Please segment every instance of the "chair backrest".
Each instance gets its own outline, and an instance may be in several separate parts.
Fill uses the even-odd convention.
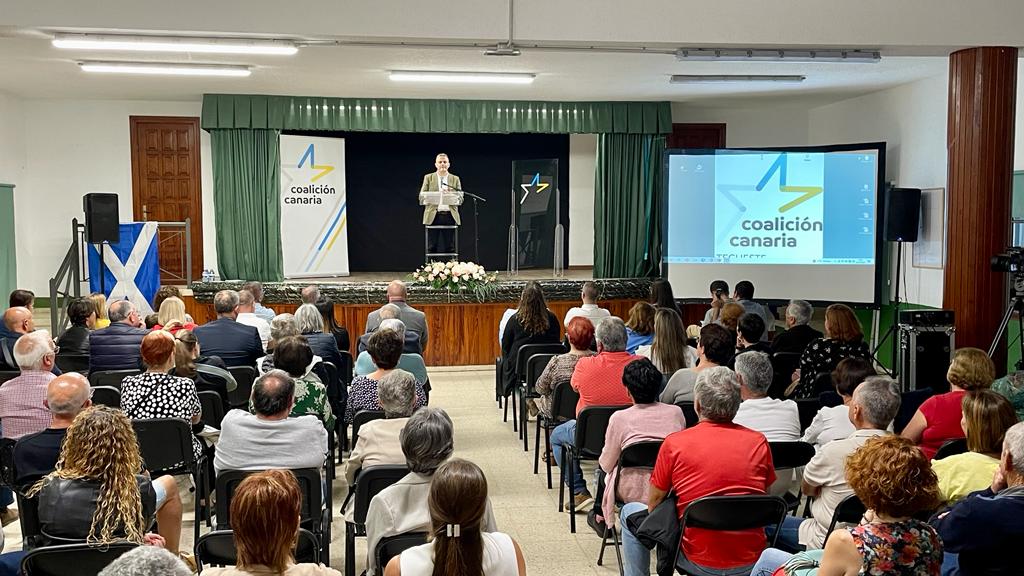
[[[824,392],[834,390],[831,374],[831,371],[827,372],[821,372],[816,374],[814,380],[814,395],[816,396]]]
[[[842,398],[835,390],[830,390],[821,392],[818,397],[819,405],[822,407],[833,407],[841,405],[843,402]]]
[[[0,368],[4,368],[7,371],[18,371],[18,367],[13,355],[13,349],[14,341],[7,338],[0,338]]]
[[[300,511],[301,522],[305,525],[313,525],[316,529],[320,520],[320,514],[323,501],[323,486],[320,471],[314,468],[291,469],[296,478],[302,495],[302,503]],[[215,484],[216,500],[217,530],[230,530],[230,505],[235,492],[242,481],[249,476],[262,470],[223,470],[218,473]]]
[[[113,408],[120,409],[121,395],[119,389],[112,386],[97,386],[91,388],[91,398],[93,404],[103,405]]]
[[[560,343],[549,343],[545,344],[525,344],[521,346],[516,353],[515,366],[515,373],[518,381],[523,381],[526,377],[527,364],[530,357],[536,354],[559,354],[564,353],[568,350]]]
[[[12,370],[2,370],[0,373],[0,384],[17,377],[20,375],[20,371]]]
[[[686,528],[700,528],[719,531],[733,531],[760,528],[770,525],[781,525],[787,513],[787,504],[781,497],[768,495],[734,495],[732,496],[708,496],[692,501],[686,508],[681,519],[681,537]],[[774,545],[773,541],[768,545]]]
[[[184,420],[174,418],[135,419],[131,422],[137,437],[142,457],[146,467],[154,477],[165,474],[191,473],[196,461],[192,445],[192,432],[190,424]]]
[[[120,391],[122,380],[129,376],[137,375],[143,373],[139,370],[135,369],[130,369],[126,370],[108,370],[91,372],[88,377],[91,387],[106,386],[113,387]]]
[[[653,470],[663,441],[641,441],[628,445],[621,450],[617,465],[617,472],[614,485],[610,487],[617,502],[622,502],[618,497],[618,482],[622,475],[622,471],[627,468],[638,469],[649,469]]]
[[[536,382],[550,361],[556,354],[552,353],[541,353],[537,354],[533,354],[527,361],[525,380],[528,392],[533,393]]]
[[[137,547],[136,543],[120,542],[100,545],[72,544],[42,547],[31,551],[22,559],[21,566],[22,573],[26,576],[62,576],[72,573],[78,576],[95,576],[118,557]]]
[[[795,400],[798,408],[798,413],[800,422],[801,432],[805,431],[813,421],[821,406],[818,397]]]
[[[221,429],[221,423],[225,414],[225,411],[221,397],[217,392],[206,390],[198,392],[198,397],[200,401],[202,414],[201,422],[216,429]]]
[[[773,370],[773,378],[772,383],[769,388],[769,396],[776,398],[783,398],[785,390],[791,382],[791,374],[798,368],[801,354],[790,352],[774,352],[771,357],[771,362]]]
[[[237,387],[228,393],[230,408],[247,408],[250,399],[253,383],[257,376],[255,368],[250,366],[232,366],[227,369],[235,379],[237,383]]]
[[[229,530],[215,530],[205,534],[196,541],[194,551],[198,566],[198,572],[202,572],[204,566],[233,566],[237,564],[237,552],[234,541],[233,532]],[[318,541],[315,535],[306,529],[300,528],[298,534],[297,543],[294,553],[296,563],[319,563],[320,559]]]
[[[425,532],[410,532],[382,538],[378,541],[373,554],[376,564],[376,570],[375,574],[383,575],[385,568],[390,560],[410,548],[426,543],[428,534]]]
[[[582,456],[596,458],[601,454],[604,446],[605,434],[611,415],[618,411],[630,408],[629,404],[620,406],[592,406],[584,408],[577,416],[575,446]]]
[[[358,525],[365,524],[369,504],[373,497],[384,489],[392,485],[409,473],[408,467],[401,465],[380,465],[364,468],[357,474],[354,487],[354,508],[353,517],[348,521]]]
[[[55,358],[55,362],[58,368],[63,372],[76,372],[85,375],[89,373],[89,355],[85,354],[73,354],[59,353]]]
[[[34,549],[37,545],[37,541],[42,535],[41,525],[39,517],[38,508],[39,504],[37,495],[30,498],[15,490],[15,492],[19,514],[19,521],[25,549]]]
[[[17,491],[18,487],[15,484],[16,475],[14,465],[13,453],[16,440],[8,438],[0,438],[0,485],[11,489]]]
[[[791,469],[804,466],[815,456],[815,450],[813,445],[805,442],[797,441],[791,442],[769,442],[769,446],[773,461],[773,465],[776,470]]]
[[[925,401],[934,394],[932,388],[925,388],[906,392],[901,395],[901,403],[897,414],[893,422],[893,426],[895,434],[900,434],[904,428],[910,421],[915,413]]]
[[[553,389],[552,398],[551,412],[554,418],[562,421],[576,419],[576,407],[579,401],[579,394],[572,389],[570,380],[563,380],[556,383]]]
[[[677,404],[676,405],[683,413],[687,428],[695,426],[699,421],[699,417],[695,410],[694,402],[685,401]]]
[[[363,425],[370,421],[385,418],[385,414],[383,410],[361,410],[353,416],[352,424],[352,446],[355,447],[360,429]]]
[[[343,350],[339,352],[342,360],[341,365],[337,367],[339,371],[339,375],[341,379],[342,384],[347,387],[353,379],[354,361],[352,354],[349,351]]]
[[[966,438],[960,438],[947,441],[940,446],[932,460],[940,460],[953,455],[962,454],[968,451]]]
[[[839,522],[853,524],[859,523],[866,512],[866,507],[855,494],[850,494],[839,503],[834,512],[826,536],[825,541],[822,545],[823,548],[829,536],[835,528]]]

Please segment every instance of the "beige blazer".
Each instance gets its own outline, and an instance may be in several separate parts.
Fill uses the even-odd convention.
[[[435,192],[440,191],[438,174],[433,172],[425,175],[421,187],[421,192]],[[436,206],[432,205],[424,206],[423,224],[428,225],[432,224],[435,218],[437,210]],[[448,185],[450,189],[461,190],[462,188],[460,178],[454,174],[448,173]],[[453,219],[457,225],[461,225],[461,219],[457,206],[451,205],[450,209]]]
[[[369,421],[360,428],[358,440],[351,453],[346,465],[345,475],[349,486],[352,486],[357,471],[365,467],[390,464],[406,464],[406,459],[399,440],[399,434],[409,420],[405,418],[382,419]]]

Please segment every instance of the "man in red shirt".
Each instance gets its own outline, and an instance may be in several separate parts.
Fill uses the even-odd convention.
[[[668,436],[661,447],[651,479],[648,503],[628,503],[621,510],[625,575],[650,574],[650,552],[629,532],[626,517],[643,510],[652,510],[673,490],[678,498],[678,514],[680,518],[689,503],[704,496],[723,495],[764,494],[776,478],[768,443],[763,434],[733,423],[741,401],[738,381],[734,372],[725,367],[715,367],[701,372],[695,387],[695,408],[700,418],[698,425]],[[688,559],[697,564],[714,570],[754,564],[767,544],[764,528],[742,531],[726,532],[688,527],[681,547]]]
[[[612,406],[633,405],[632,399],[622,382],[624,367],[638,357],[626,352],[627,335],[624,323],[620,318],[612,316],[600,321],[595,330],[598,354],[594,356],[581,358],[577,362],[571,380],[571,387],[581,395],[576,408],[577,415],[587,406]],[[572,488],[576,511],[593,503],[593,498],[589,492],[580,466],[576,465],[572,470],[566,471],[565,478],[566,485]],[[576,420],[570,420],[555,428],[551,435],[552,452],[556,462],[560,465],[563,447],[574,443],[576,432]]]

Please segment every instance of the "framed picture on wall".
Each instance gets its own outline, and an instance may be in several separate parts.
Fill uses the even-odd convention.
[[[919,268],[943,269],[945,261],[945,245],[947,222],[945,195],[945,188],[922,189],[921,200],[921,214],[918,239],[913,245],[912,254],[912,267]]]

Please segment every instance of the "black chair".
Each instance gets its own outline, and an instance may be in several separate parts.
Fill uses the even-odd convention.
[[[78,576],[95,576],[117,558],[137,547],[138,544],[126,542],[99,545],[81,544],[72,544],[42,547],[31,551],[21,560],[21,573],[26,576],[65,576],[72,573]]]
[[[523,344],[516,352],[515,359],[514,384],[510,390],[502,393],[506,398],[503,421],[508,421],[508,409],[511,402],[513,415],[513,430],[521,434],[517,412],[517,395],[526,378],[526,368],[528,359],[533,355],[546,353],[557,354],[565,353],[567,349],[560,343],[550,343],[546,344]]]
[[[220,430],[225,411],[221,397],[217,392],[211,391],[199,391],[198,396],[200,401],[202,414],[201,421],[204,424]]]
[[[923,388],[901,394],[901,403],[897,414],[893,422],[894,432],[899,435],[913,417],[916,412],[924,402],[935,394],[931,388]]]
[[[370,502],[374,496],[384,489],[393,484],[408,474],[408,467],[399,465],[381,465],[362,469],[357,475],[351,496],[355,500],[351,517],[346,518],[345,551],[345,559],[344,572],[345,576],[355,576],[355,538],[366,536],[365,522]]]
[[[0,373],[0,384],[17,377],[20,375],[20,371],[12,370],[2,370]]]
[[[91,397],[93,404],[103,405],[113,408],[120,409],[121,395],[119,389],[111,386],[97,386],[91,388]]]
[[[251,395],[253,383],[257,376],[256,368],[249,366],[232,366],[227,369],[235,379],[237,383],[237,388],[228,392],[229,402],[230,408],[248,409],[248,405]]]
[[[771,361],[773,372],[773,379],[768,391],[769,396],[774,398],[781,399],[785,398],[784,393],[786,389],[791,383],[791,378],[793,373],[799,366],[801,354],[789,352],[777,352],[772,354]]]
[[[545,443],[545,457],[547,477],[547,488],[552,490],[552,483],[550,435],[552,430],[565,421],[575,419],[576,415],[576,407],[579,400],[579,394],[572,388],[569,380],[558,381],[554,386],[552,394],[551,411],[551,418],[539,413],[536,421],[535,438],[534,474],[538,474],[540,454],[539,446],[541,433],[543,428]]]
[[[106,386],[113,387],[120,390],[123,379],[127,377],[137,375],[143,373],[139,370],[133,369],[127,370],[112,370],[91,372],[88,377],[91,387]]]
[[[76,372],[85,375],[89,372],[89,354],[68,354],[58,353],[55,358],[55,362],[57,366],[63,373],[70,372]]]
[[[618,482],[623,470],[630,468],[653,469],[663,441],[644,441],[632,444],[622,449],[618,460],[616,477],[611,486],[605,488],[612,490],[616,505],[620,506],[625,504],[618,497]],[[606,522],[600,551],[597,561],[598,566],[603,565],[603,558],[605,550],[608,545],[608,539],[610,535],[615,549],[620,575],[623,574],[623,567],[620,548],[621,544],[616,528],[611,526]],[[614,514],[614,511],[607,511],[604,515]]]
[[[302,501],[300,511],[300,527],[310,531],[314,537],[317,553],[328,566],[330,557],[329,550],[331,538],[331,515],[332,509],[331,494],[323,494],[323,482],[319,470],[314,468],[291,469],[295,476],[302,494]],[[230,509],[231,501],[238,486],[244,479],[261,470],[222,470],[217,475],[216,486],[217,531],[230,530]]]
[[[353,416],[352,424],[352,448],[354,448],[358,439],[358,435],[361,427],[368,422],[379,419],[385,419],[385,414],[383,410],[361,410]]]
[[[813,395],[816,397],[822,393],[832,391],[835,389],[833,383],[831,375],[831,371],[827,372],[823,372],[816,374],[813,384]]]
[[[527,428],[528,418],[528,400],[539,396],[535,390],[536,382],[550,361],[557,354],[551,353],[534,354],[527,359],[525,378],[519,386],[520,435],[522,438],[524,451],[528,451],[528,432]]]
[[[202,573],[204,566],[233,566],[237,564],[237,551],[235,547],[233,534],[232,530],[215,530],[205,534],[196,541],[194,551],[199,573]],[[315,535],[308,530],[300,528],[298,532],[297,543],[294,553],[296,563],[320,563],[319,544]]]
[[[791,442],[769,442],[769,446],[772,456],[774,470],[779,471],[791,470],[805,466],[815,456],[815,449],[813,445],[802,441],[793,441]],[[787,492],[784,497],[790,510],[795,514],[800,502],[800,494],[794,495]]]
[[[825,539],[822,544],[822,549],[827,542],[830,535],[836,527],[839,522],[854,524],[859,523],[866,512],[866,507],[855,494],[851,494],[843,499],[836,508],[833,514]]]
[[[196,485],[194,535],[194,539],[198,539],[201,521],[203,517],[202,502],[209,492],[207,486],[205,468],[206,457],[196,458],[193,450],[191,425],[184,420],[175,418],[156,418],[154,419],[137,419],[132,421],[144,463],[153,478],[165,475],[175,475],[188,474],[192,476]]]
[[[342,361],[341,365],[337,367],[339,373],[339,377],[342,384],[346,388],[353,381],[354,362],[353,355],[348,351],[343,350],[339,351]]]
[[[688,504],[680,521],[680,541],[677,547],[675,565],[677,572],[695,576],[749,576],[753,565],[741,566],[729,569],[706,569],[687,558],[682,550],[682,542],[686,528],[699,528],[718,531],[732,531],[762,528],[772,525],[781,525],[787,513],[787,504],[781,497],[765,495],[737,495],[735,496],[712,496],[700,498]],[[775,546],[778,534],[778,530],[768,543],[769,548]]]
[[[675,405],[680,408],[683,413],[687,428],[695,426],[699,421],[699,417],[695,410],[694,402],[683,401]]]
[[[804,399],[795,399],[797,405],[800,423],[801,432],[804,432],[810,426],[821,407],[818,397]]]
[[[390,560],[410,548],[423,544],[427,542],[428,533],[424,532],[411,532],[387,537],[380,539],[375,548],[373,555],[376,565],[375,574],[384,575],[384,570]]]
[[[940,446],[932,460],[941,460],[947,457],[959,454],[962,454],[968,451],[967,441],[966,438],[960,438],[947,441]]]
[[[559,478],[559,510],[562,510],[565,503],[565,480],[570,473],[583,460],[597,460],[603,449],[606,429],[611,415],[630,406],[593,406],[584,408],[577,416],[574,442],[563,447]],[[575,501],[571,493],[568,502],[568,509],[570,521],[570,530],[573,534],[576,531]]]
[[[843,402],[842,396],[833,390],[822,392],[818,396],[819,404],[822,408],[829,407],[835,407],[841,405]]]

